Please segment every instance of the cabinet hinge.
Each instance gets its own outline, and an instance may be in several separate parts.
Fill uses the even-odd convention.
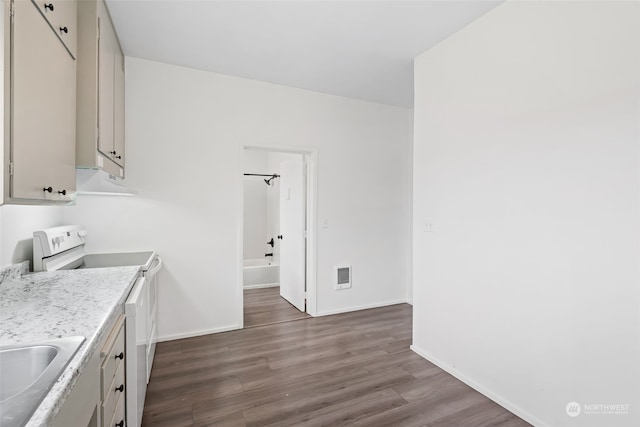
[[[15,163],[11,162],[9,164],[9,175],[12,176],[14,175],[14,164]]]

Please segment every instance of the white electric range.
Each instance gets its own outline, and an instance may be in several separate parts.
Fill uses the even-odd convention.
[[[86,254],[84,248],[89,234],[83,226],[71,225],[40,230],[33,233],[33,252],[34,272],[92,268],[101,268],[125,266],[140,266],[140,273],[125,303],[125,340],[126,358],[125,362],[126,372],[126,426],[133,427],[141,425],[146,389],[150,376],[157,340],[157,274],[162,267],[162,259],[153,251],[143,252]]]

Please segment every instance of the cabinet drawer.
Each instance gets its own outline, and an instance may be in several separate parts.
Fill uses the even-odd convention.
[[[115,411],[114,415],[109,424],[105,421],[102,427],[123,427],[126,425],[125,420],[125,396],[120,396],[117,402]]]
[[[112,383],[107,387],[106,393],[103,397],[102,412],[102,420],[111,420],[114,416],[118,401],[125,399],[126,388],[125,387],[125,373],[124,364],[120,363]]]
[[[48,22],[54,31],[75,59],[76,57],[77,31],[77,5],[76,0],[31,0],[37,7]]]
[[[103,350],[103,354],[105,354],[105,359],[102,365],[101,373],[102,391],[103,401],[108,394],[110,387],[114,377],[120,366],[124,367],[125,347],[125,341],[124,324],[122,321],[118,323],[120,326],[115,328],[113,333],[117,334],[114,340],[107,339],[107,344]]]

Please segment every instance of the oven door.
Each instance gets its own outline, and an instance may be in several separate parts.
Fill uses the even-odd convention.
[[[157,343],[157,281],[157,274],[162,267],[162,260],[158,255],[151,264],[149,270],[142,272],[146,280],[147,292],[147,320],[146,327],[147,347],[146,376],[147,384],[149,381]]]
[[[148,298],[147,282],[146,278],[141,276],[137,280],[125,304],[126,326],[126,381],[127,385],[126,402],[126,411],[127,427],[140,427],[142,418],[147,384],[147,351],[148,347],[147,332]]]

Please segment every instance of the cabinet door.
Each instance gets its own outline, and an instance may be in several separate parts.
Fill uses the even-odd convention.
[[[11,44],[12,61],[11,66],[11,101],[12,107],[11,158],[14,168],[11,178],[11,198],[69,201],[75,189],[75,121],[76,109],[75,61],[33,3],[25,0],[15,0]],[[50,187],[51,191],[42,191]]]
[[[103,7],[98,9],[99,38],[98,47],[98,127],[99,131],[98,150],[111,159],[113,159],[114,143],[114,78],[115,48],[117,41],[114,30],[106,13],[106,9]]]
[[[113,160],[122,167],[124,167],[125,159],[125,84],[124,61],[124,57],[118,46],[116,46],[114,76],[114,150],[116,153]]]
[[[76,11],[77,7],[76,0],[32,0],[34,4],[38,7],[49,23],[54,31],[65,45],[73,57],[76,58],[77,21],[76,16]]]

